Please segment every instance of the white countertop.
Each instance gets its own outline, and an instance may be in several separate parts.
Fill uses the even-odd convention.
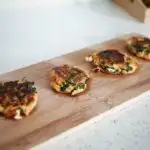
[[[150,102],[149,104],[150,91],[149,91],[123,104],[119,107],[113,109],[101,116],[96,117],[89,121],[79,126],[64,133],[59,136],[40,145],[31,150],[150,150],[150,121],[149,117],[150,113]]]
[[[98,43],[125,33],[136,32],[150,36],[149,24],[146,25],[141,23],[129,16],[123,11],[110,1],[104,0],[94,0],[91,2],[75,2],[72,0],[69,4],[58,1],[55,3],[51,3],[46,0],[28,0],[24,1],[14,0],[15,1],[7,0],[0,0],[0,48],[1,52],[0,59],[0,73],[2,73],[25,66],[69,52],[94,44]],[[150,112],[150,107],[149,100],[147,99],[138,104],[137,104],[134,109],[127,109],[119,115],[115,113],[102,120],[96,121],[98,122],[89,124],[84,128],[72,133],[66,133],[51,140],[34,149],[71,150],[127,150],[150,150],[150,124],[149,120]]]

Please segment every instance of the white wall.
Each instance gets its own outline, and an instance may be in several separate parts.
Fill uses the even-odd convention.
[[[46,7],[48,5],[64,5],[68,4],[81,3],[85,3],[93,1],[96,1],[94,0],[0,0],[0,8],[5,8],[3,9],[8,8],[8,9],[11,8],[25,8],[29,7],[27,8],[32,7]],[[97,1],[101,1],[103,0],[99,0]]]

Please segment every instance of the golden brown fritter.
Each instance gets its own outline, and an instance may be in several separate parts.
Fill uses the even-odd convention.
[[[148,60],[150,60],[150,39],[146,37],[140,36],[136,36],[129,38],[127,41],[127,47],[130,52],[138,57]]]
[[[28,116],[30,112],[34,109],[37,103],[37,92],[35,87],[34,86],[34,82],[30,82],[25,80],[25,81],[20,82],[18,81],[12,81],[1,83],[0,84],[0,113],[4,115],[5,117],[9,118],[13,118],[17,120],[18,119],[22,119],[23,116]]]
[[[118,75],[129,74],[133,73],[137,70],[138,66],[136,62],[130,57],[119,52],[120,51],[114,50],[103,50],[105,51],[96,52],[91,55],[87,57],[86,56],[86,61],[91,63],[94,71],[97,72],[99,72],[100,71],[105,73]]]
[[[83,92],[87,89],[89,78],[87,74],[82,70],[78,68],[67,65],[62,65],[64,66],[59,66],[52,69],[50,75],[50,84],[52,88],[53,89],[58,92],[61,93],[69,94],[69,95],[73,96]]]

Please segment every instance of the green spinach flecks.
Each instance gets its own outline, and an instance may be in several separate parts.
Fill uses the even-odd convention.
[[[140,45],[137,44],[135,45],[134,46],[137,52],[143,52],[144,50],[144,48]]]

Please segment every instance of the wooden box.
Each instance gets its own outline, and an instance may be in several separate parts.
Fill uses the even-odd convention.
[[[141,21],[147,23],[145,22],[150,22],[150,0],[113,0],[114,2],[123,8],[132,16],[136,18]]]

